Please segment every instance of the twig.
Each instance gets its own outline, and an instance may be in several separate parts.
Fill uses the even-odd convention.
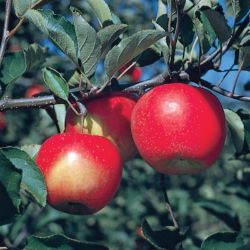
[[[174,72],[171,79],[168,72],[161,73],[153,78],[145,81],[140,82],[134,85],[120,85],[116,86],[116,90],[127,92],[131,92],[140,93],[150,88],[161,85],[167,83],[173,82],[173,80],[181,82],[197,82],[197,67],[186,70],[188,71]],[[57,98],[53,95],[48,95],[44,96],[41,96],[30,98],[11,99],[7,98],[0,100],[0,111],[23,108],[45,108],[48,106],[58,104],[67,104],[67,102],[61,99]],[[229,97],[230,92],[220,87],[214,85],[204,79],[200,79],[201,85],[218,93],[224,96]],[[104,91],[99,93],[95,92],[86,92],[86,95],[81,96],[75,101],[79,101],[88,99],[94,96],[105,94],[106,90],[108,91],[110,87],[108,86]],[[250,102],[250,96],[232,95],[230,98],[242,101]],[[71,93],[79,93],[82,89],[76,88],[70,90]]]
[[[229,96],[233,96],[234,95],[237,84],[239,77],[240,73],[241,73],[244,62],[242,62],[239,66],[238,71],[235,78],[233,86],[232,91]]]
[[[11,7],[11,0],[6,0],[5,16],[4,25],[3,31],[1,44],[0,51],[0,68],[2,63],[3,58],[6,48],[8,40],[8,30],[9,22]]]
[[[161,186],[163,194],[166,207],[169,213],[172,220],[173,224],[175,228],[179,228],[179,226],[176,220],[172,209],[170,203],[166,189],[165,182],[165,177],[162,173],[160,176],[161,180]]]
[[[231,71],[234,66],[234,65],[233,63],[229,70],[225,71],[226,72],[222,78],[216,85],[218,88],[220,86],[227,76]]]
[[[171,42],[171,48],[170,65],[170,69],[173,70],[175,56],[176,46],[177,43],[180,30],[181,13],[179,0],[174,1],[176,2],[177,19],[175,30],[175,32],[173,38]]]

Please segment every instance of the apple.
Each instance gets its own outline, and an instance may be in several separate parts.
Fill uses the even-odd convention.
[[[134,66],[129,69],[126,73],[128,75],[129,75],[132,81],[133,82],[137,82],[141,79],[142,73],[142,69],[139,67],[134,65]],[[130,63],[129,63],[125,65],[119,69],[120,74],[121,73],[127,69],[130,65]]]
[[[38,84],[35,84],[31,86],[26,90],[25,95],[25,97],[30,98],[35,96],[39,94],[43,91],[44,91],[44,87],[42,85]]]
[[[142,73],[142,69],[139,67],[135,67],[128,73],[130,73],[131,79],[133,82],[138,82],[140,80]]]
[[[158,172],[169,175],[190,174],[200,172],[210,167],[217,159],[224,145],[226,131],[225,118],[222,107],[218,99],[210,92],[200,87],[196,87],[181,83],[176,83],[172,84],[167,84],[156,87],[149,91],[139,99],[132,113],[131,124],[132,133],[134,140],[139,152],[146,162]]]
[[[123,160],[127,161],[133,158],[137,154],[137,150],[132,137],[130,125],[132,111],[135,105],[137,100],[129,94],[117,93],[112,94],[108,95],[89,100],[84,103],[88,112],[88,113],[84,120],[82,130],[81,127],[81,121],[80,117],[73,112],[71,108],[68,109],[66,117],[66,127],[65,132],[80,132],[88,134],[97,135],[103,136],[109,139],[116,145],[119,150]]]
[[[0,112],[0,130],[4,130],[6,126],[4,114],[3,112]]]
[[[83,215],[92,214],[103,208],[112,198],[116,192],[120,183],[122,172],[122,160],[116,147],[107,139],[103,137],[77,133],[67,133],[62,134],[57,134],[47,139],[42,145],[37,156],[36,161],[44,176],[48,192],[48,203],[55,208],[61,211],[73,214]]]

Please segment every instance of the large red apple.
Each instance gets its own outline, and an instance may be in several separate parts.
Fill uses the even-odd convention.
[[[204,89],[180,83],[168,84],[160,86],[154,88],[141,97],[134,108],[131,120],[132,132],[135,143],[142,157],[157,171],[164,174],[172,175],[196,173],[208,168],[216,161],[223,147],[225,138],[225,118],[223,110],[219,101],[213,94]]]
[[[115,146],[110,141],[103,137],[83,134],[71,133],[66,134],[58,134],[51,137],[44,142],[40,148],[36,161],[44,176],[48,192],[48,203],[55,208],[61,211],[73,214],[91,214],[96,212],[103,208],[112,198],[117,190],[120,183],[122,172],[122,167],[121,158]]]
[[[103,136],[109,139],[116,145],[119,150],[123,160],[126,161],[131,159],[137,154],[137,150],[132,137],[130,124],[132,111],[136,103],[136,99],[130,95],[126,94],[117,93],[89,100],[84,103],[88,112],[87,116],[85,117],[82,130],[81,129],[81,121],[79,116],[78,116],[69,108],[67,112],[66,121],[66,132],[80,132],[88,134],[97,135]]]

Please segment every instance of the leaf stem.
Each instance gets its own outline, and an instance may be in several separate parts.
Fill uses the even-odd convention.
[[[165,204],[166,207],[172,220],[173,224],[175,228],[179,228],[179,226],[174,215],[172,208],[170,204],[170,203],[167,191],[166,190],[165,181],[165,177],[162,173],[160,176],[161,180],[161,186],[164,198]]]

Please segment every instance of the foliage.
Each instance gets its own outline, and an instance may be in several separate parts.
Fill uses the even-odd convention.
[[[236,94],[236,85],[250,85],[246,82],[239,83],[239,74],[249,71],[250,52],[249,0],[201,1],[195,0],[113,1],[103,0],[73,1],[14,0],[10,15],[8,28],[10,32],[3,35],[0,54],[0,110],[4,113],[5,127],[0,129],[0,230],[0,247],[28,249],[181,249],[189,250],[202,249],[249,249],[250,235],[250,176],[249,172],[250,152],[250,112],[242,107],[250,107],[242,102],[237,103],[232,100],[250,101],[250,97],[244,93]],[[139,156],[125,164],[121,186],[114,200],[96,215],[82,217],[61,213],[46,205],[46,189],[43,178],[34,160],[41,144],[44,140],[55,133],[64,131],[65,109],[72,101],[84,99],[104,91],[127,91],[140,95],[149,88],[165,83],[177,81],[203,85],[221,96],[231,97],[230,102],[238,106],[233,110],[225,109],[228,131],[227,137],[223,152],[214,167],[199,175],[165,177],[164,184],[160,178]],[[131,86],[129,76],[126,68],[123,76],[119,71],[121,67],[135,64],[143,68],[143,80]],[[162,192],[162,185],[167,189],[173,210],[177,218],[179,227],[174,227],[167,210]],[[37,82],[45,86],[45,92],[31,99],[25,97],[25,91]],[[6,1],[0,0],[0,27],[4,29],[5,17],[9,15],[4,10]],[[228,51],[232,51],[233,65],[228,69],[224,69],[222,61],[228,58]],[[215,72],[222,77],[217,83],[206,75]]]

